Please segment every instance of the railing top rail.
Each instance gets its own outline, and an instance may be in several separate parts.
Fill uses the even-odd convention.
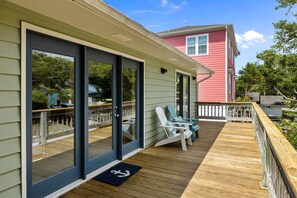
[[[252,102],[196,102],[196,104],[214,104],[229,105],[252,105]]]
[[[252,103],[254,109],[259,119],[258,119],[261,124],[264,128],[266,132],[268,138],[271,144],[273,151],[276,155],[280,164],[281,165],[286,176],[296,196],[297,194],[297,152],[282,133],[276,126],[268,117],[260,107],[256,103]]]
[[[45,109],[33,110],[32,109],[32,113],[49,112],[66,111],[70,111],[74,109],[73,107],[66,107],[64,108]],[[93,109],[96,108],[101,108],[110,107],[113,105],[110,103],[106,104],[97,104],[91,105],[88,107]],[[132,104],[136,101],[125,101],[124,103],[123,101],[123,106],[130,105],[128,104]]]

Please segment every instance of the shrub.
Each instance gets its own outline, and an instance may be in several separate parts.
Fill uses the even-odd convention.
[[[282,131],[285,136],[295,149],[297,150],[297,122],[295,122],[288,120],[282,120],[281,122],[277,124],[278,128]]]

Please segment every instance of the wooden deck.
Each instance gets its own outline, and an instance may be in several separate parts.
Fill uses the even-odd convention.
[[[200,139],[194,142],[193,146],[188,146],[188,152],[182,152],[180,143],[175,143],[157,148],[151,147],[126,160],[126,162],[137,165],[142,166],[141,170],[130,178],[123,184],[119,187],[112,186],[95,180],[91,180],[62,196],[74,198],[85,197],[180,197],[259,197],[268,197],[267,190],[260,189],[261,174],[262,172],[260,158],[256,141],[254,138],[253,125],[249,123],[230,123],[208,122],[200,122]]]

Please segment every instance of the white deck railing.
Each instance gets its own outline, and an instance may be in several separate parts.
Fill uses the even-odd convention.
[[[199,102],[196,106],[196,113],[197,117],[201,120],[203,119],[210,120],[216,120],[235,121],[252,121],[252,108],[250,104],[251,103],[223,103],[203,102]]]
[[[196,115],[199,120],[208,119],[214,120],[237,121],[250,121],[254,123],[255,137],[257,140],[262,161],[263,179],[261,185],[268,188],[270,197],[289,197],[296,198],[297,194],[297,153],[296,151],[276,126],[256,103],[206,103],[196,102]]]

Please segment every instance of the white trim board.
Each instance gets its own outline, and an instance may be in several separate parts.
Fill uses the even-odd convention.
[[[145,62],[143,59],[133,56],[127,54],[111,49],[92,43],[91,42],[80,39],[61,33],[51,30],[38,26],[22,21],[22,28],[27,29],[25,30],[30,30],[38,32],[44,34],[62,39],[68,41],[78,44],[86,46],[92,48],[107,52],[111,53],[115,55],[118,55],[131,59],[141,62]]]

